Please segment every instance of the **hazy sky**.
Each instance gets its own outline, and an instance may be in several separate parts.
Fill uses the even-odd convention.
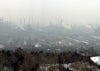
[[[20,20],[26,19],[24,20],[29,21],[29,18],[33,23],[33,21],[36,22],[38,21],[46,24],[47,23],[51,21],[51,22],[55,22],[61,19],[63,19],[63,23],[66,24],[71,24],[75,23],[84,24],[91,24],[100,23],[100,0],[0,0],[0,17],[6,19],[4,20],[9,20],[15,22],[15,23],[19,23],[19,19]]]

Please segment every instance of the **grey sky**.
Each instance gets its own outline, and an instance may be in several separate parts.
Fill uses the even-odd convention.
[[[28,21],[28,19],[32,19],[30,20],[36,22],[38,21],[43,23],[41,24],[45,23],[45,24],[51,21],[51,22],[55,22],[59,20],[59,19],[63,19],[63,23],[66,24],[74,24],[72,23],[77,24],[75,23],[84,24],[91,24],[100,23],[100,0],[0,0],[0,17],[6,19],[4,20],[9,20],[14,22],[18,24],[19,23],[19,19],[20,20],[26,19],[24,20]]]

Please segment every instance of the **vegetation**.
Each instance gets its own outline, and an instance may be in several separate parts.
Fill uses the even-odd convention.
[[[21,49],[22,48],[19,48],[13,51],[14,50],[1,50],[0,53],[0,69],[1,69],[0,71],[5,71],[6,68],[7,70],[8,71],[20,71],[18,70],[25,71],[37,71],[37,70],[39,71],[39,68],[44,64],[50,64],[52,65],[53,64],[57,66],[53,66],[49,67],[49,70],[52,71],[56,71],[58,69],[62,71],[63,69],[63,71],[66,70],[61,64],[65,64],[77,62],[80,62],[80,63],[77,63],[75,64],[77,67],[76,68],[81,66],[77,66],[81,63],[82,62],[87,62],[85,66],[88,65],[96,65],[90,60],[90,56],[83,56],[80,54],[79,54],[75,51],[70,51],[59,53],[55,52],[49,53],[41,51],[39,52],[30,51]],[[85,70],[83,67],[84,71],[86,71],[88,70]],[[89,71],[91,71],[90,69]],[[59,65],[56,65],[57,64]]]

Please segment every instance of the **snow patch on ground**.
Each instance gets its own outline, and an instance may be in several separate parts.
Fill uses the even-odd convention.
[[[89,58],[95,63],[98,65],[100,65],[100,56],[97,56]]]

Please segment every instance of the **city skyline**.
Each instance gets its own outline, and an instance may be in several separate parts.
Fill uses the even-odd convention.
[[[5,20],[11,21],[16,24],[19,24],[19,22],[24,20],[24,18],[27,22],[29,18],[31,20],[34,22],[40,22],[40,24],[45,25],[43,24],[48,24],[50,22],[54,22],[54,23],[62,19],[63,19],[63,23],[66,24],[95,24],[100,23],[99,18],[100,20],[100,1],[98,0],[74,0],[76,1],[72,0],[8,0],[10,1],[4,0],[0,0],[0,18],[3,18]]]

